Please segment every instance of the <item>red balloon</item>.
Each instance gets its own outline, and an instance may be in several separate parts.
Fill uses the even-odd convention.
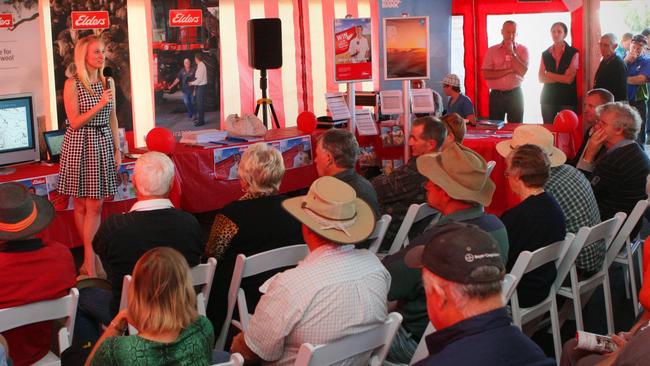
[[[317,120],[315,114],[309,111],[303,111],[298,115],[297,120],[297,128],[305,133],[309,133],[313,132],[316,128],[317,124]]]
[[[146,137],[146,144],[149,151],[155,151],[163,153],[168,155],[172,153],[175,149],[176,141],[172,133],[169,129],[161,127],[156,127],[149,131]]]
[[[555,116],[553,124],[557,132],[573,132],[577,127],[579,122],[576,113],[570,110],[562,110]]]

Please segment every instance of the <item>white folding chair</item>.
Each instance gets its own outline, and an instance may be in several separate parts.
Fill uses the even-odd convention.
[[[612,253],[613,258],[610,258],[610,253],[608,252],[607,262],[615,262],[627,267],[627,271],[624,272],[626,287],[626,293],[628,300],[631,292],[634,308],[635,317],[639,315],[640,307],[638,296],[634,263],[634,255],[637,254],[639,271],[641,272],[643,267],[643,254],[639,251],[642,247],[643,241],[639,236],[632,238],[630,236],[634,228],[641,219],[649,204],[648,200],[639,200],[635,206],[612,243],[612,248],[622,248],[616,253]],[[638,276],[642,285],[643,275]]]
[[[295,245],[278,248],[264,252],[248,257],[242,254],[238,255],[236,261],[228,293],[226,317],[222,326],[215,348],[221,351],[224,347],[229,328],[231,323],[241,330],[245,330],[248,326],[250,315],[246,301],[245,293],[240,287],[242,279],[275,269],[297,265],[299,261],[306,257],[309,253],[308,247],[304,244]],[[235,306],[237,304],[240,319],[237,321],[232,319]]]
[[[388,214],[384,214],[377,222],[374,230],[369,237],[368,240],[373,240],[369,247],[369,251],[376,254],[380,247],[390,223],[392,221],[392,217]]]
[[[487,163],[487,167],[486,172],[487,170],[487,176],[489,177],[491,174],[496,164],[496,161],[492,160]]]
[[[197,295],[197,310],[200,315],[206,315],[206,310],[217,264],[217,260],[211,256],[206,263],[198,265],[190,269],[193,283],[193,286],[201,286],[201,290]]]
[[[243,366],[244,364],[244,360],[242,355],[238,353],[234,353],[230,355],[230,360],[226,362],[211,365],[214,366]]]
[[[66,318],[65,324],[58,332],[59,353],[61,353],[69,347],[72,341],[77,308],[79,293],[76,288],[72,288],[68,295],[62,297],[57,299],[37,302],[4,309],[0,309],[0,333],[22,326],[44,321]],[[60,359],[50,351],[49,353],[33,365],[61,365]]]
[[[413,365],[418,362],[427,357],[429,353],[426,343],[426,337],[437,330],[435,328],[430,321],[426,328],[410,362],[409,365]]]
[[[604,260],[600,270],[589,278],[581,281],[578,278],[575,261],[582,248],[603,239],[606,247],[609,252],[614,238],[626,217],[625,213],[619,212],[612,218],[590,228],[586,227],[581,227],[577,234],[574,245],[570,246],[560,265],[556,279],[555,285],[557,290],[557,294],[572,299],[573,303],[577,330],[584,330],[584,325],[582,313],[583,304],[589,300],[587,297],[591,295],[597,286],[603,285],[608,332],[610,334],[614,333],[614,328],[611,293],[608,271],[611,262]],[[568,272],[570,275],[571,287],[561,285]],[[583,294],[586,298],[581,298]]]
[[[550,312],[556,362],[559,364],[562,348],[560,328],[559,323],[555,289],[553,285],[549,290],[549,293],[546,298],[539,303],[533,306],[524,308],[520,308],[516,287],[522,280],[515,280],[516,284],[509,291],[513,322],[518,327],[521,329],[523,324],[527,323],[537,318],[546,312]],[[557,242],[536,250],[534,252],[524,251],[520,253],[511,271],[512,276],[516,279],[522,279],[524,275],[546,264],[553,262],[558,269],[563,257],[575,239],[575,234],[568,233],[564,240]]]
[[[317,366],[330,365],[350,358],[366,352],[370,352],[367,365],[376,366],[382,365],[395,335],[402,321],[402,317],[398,312],[389,313],[385,322],[366,331],[356,334],[347,336],[330,343],[321,345],[314,345],[307,343],[302,344],[297,355],[294,366]]]
[[[501,293],[504,304],[507,304],[512,296],[515,288],[519,281],[516,276],[511,273],[507,273],[504,277],[502,284],[502,289]]]
[[[421,204],[412,204],[409,208],[399,229],[388,252],[388,255],[393,254],[409,244],[408,234],[413,224],[431,216],[437,215],[438,218],[441,214],[425,202]]]
[[[120,301],[119,310],[125,310],[128,306],[128,289],[130,288],[132,280],[132,275],[125,275],[123,279],[122,289]],[[129,323],[128,326],[128,332],[130,335],[134,335],[138,334],[138,330],[134,326]]]

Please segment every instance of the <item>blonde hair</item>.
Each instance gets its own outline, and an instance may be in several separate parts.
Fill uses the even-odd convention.
[[[285,167],[282,155],[278,150],[262,142],[250,146],[242,155],[238,168],[238,172],[240,179],[248,185],[248,193],[254,193],[273,194],[277,193],[285,171]]]
[[[76,75],[88,93],[95,96],[95,93],[91,87],[85,60],[88,48],[88,46],[94,42],[98,42],[104,45],[104,41],[97,35],[89,35],[82,38],[76,43],[74,50],[74,62],[76,69]],[[104,65],[98,71],[98,76],[104,86],[107,85],[103,74]]]
[[[196,295],[192,285],[190,270],[186,260],[177,250],[169,247],[158,247],[148,251],[137,261],[133,273],[133,280],[128,291],[128,307],[129,319],[140,332],[144,331],[158,333],[169,331],[176,331],[184,328],[197,319]]]

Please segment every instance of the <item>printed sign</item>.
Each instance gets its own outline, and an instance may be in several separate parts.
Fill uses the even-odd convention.
[[[117,175],[117,181],[118,185],[116,194],[114,195],[112,199],[107,199],[107,201],[123,201],[137,198],[136,195],[135,189],[132,183],[132,177],[134,170],[135,163],[126,163],[121,165]]]
[[[202,15],[202,11],[199,9],[173,9],[169,11],[169,26],[172,27],[198,27],[202,26],[203,20]]]
[[[334,23],[335,75],[336,82],[346,82],[366,80],[372,80],[371,39],[371,22],[370,18],[347,18],[343,19],[335,19]]]
[[[9,13],[2,13],[4,14],[0,14],[0,28],[12,28],[13,26],[13,14]]]
[[[88,29],[108,29],[110,26],[109,15],[108,11],[71,11],[72,28],[73,30]]]

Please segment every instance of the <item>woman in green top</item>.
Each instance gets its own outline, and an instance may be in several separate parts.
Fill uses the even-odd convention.
[[[89,365],[209,365],[214,341],[213,329],[209,320],[197,313],[196,299],[187,262],[179,252],[169,247],[159,247],[148,251],[136,263],[133,274],[133,280],[128,290],[128,307],[118,313],[97,343],[85,364]],[[129,323],[140,331],[137,335],[123,336]]]

